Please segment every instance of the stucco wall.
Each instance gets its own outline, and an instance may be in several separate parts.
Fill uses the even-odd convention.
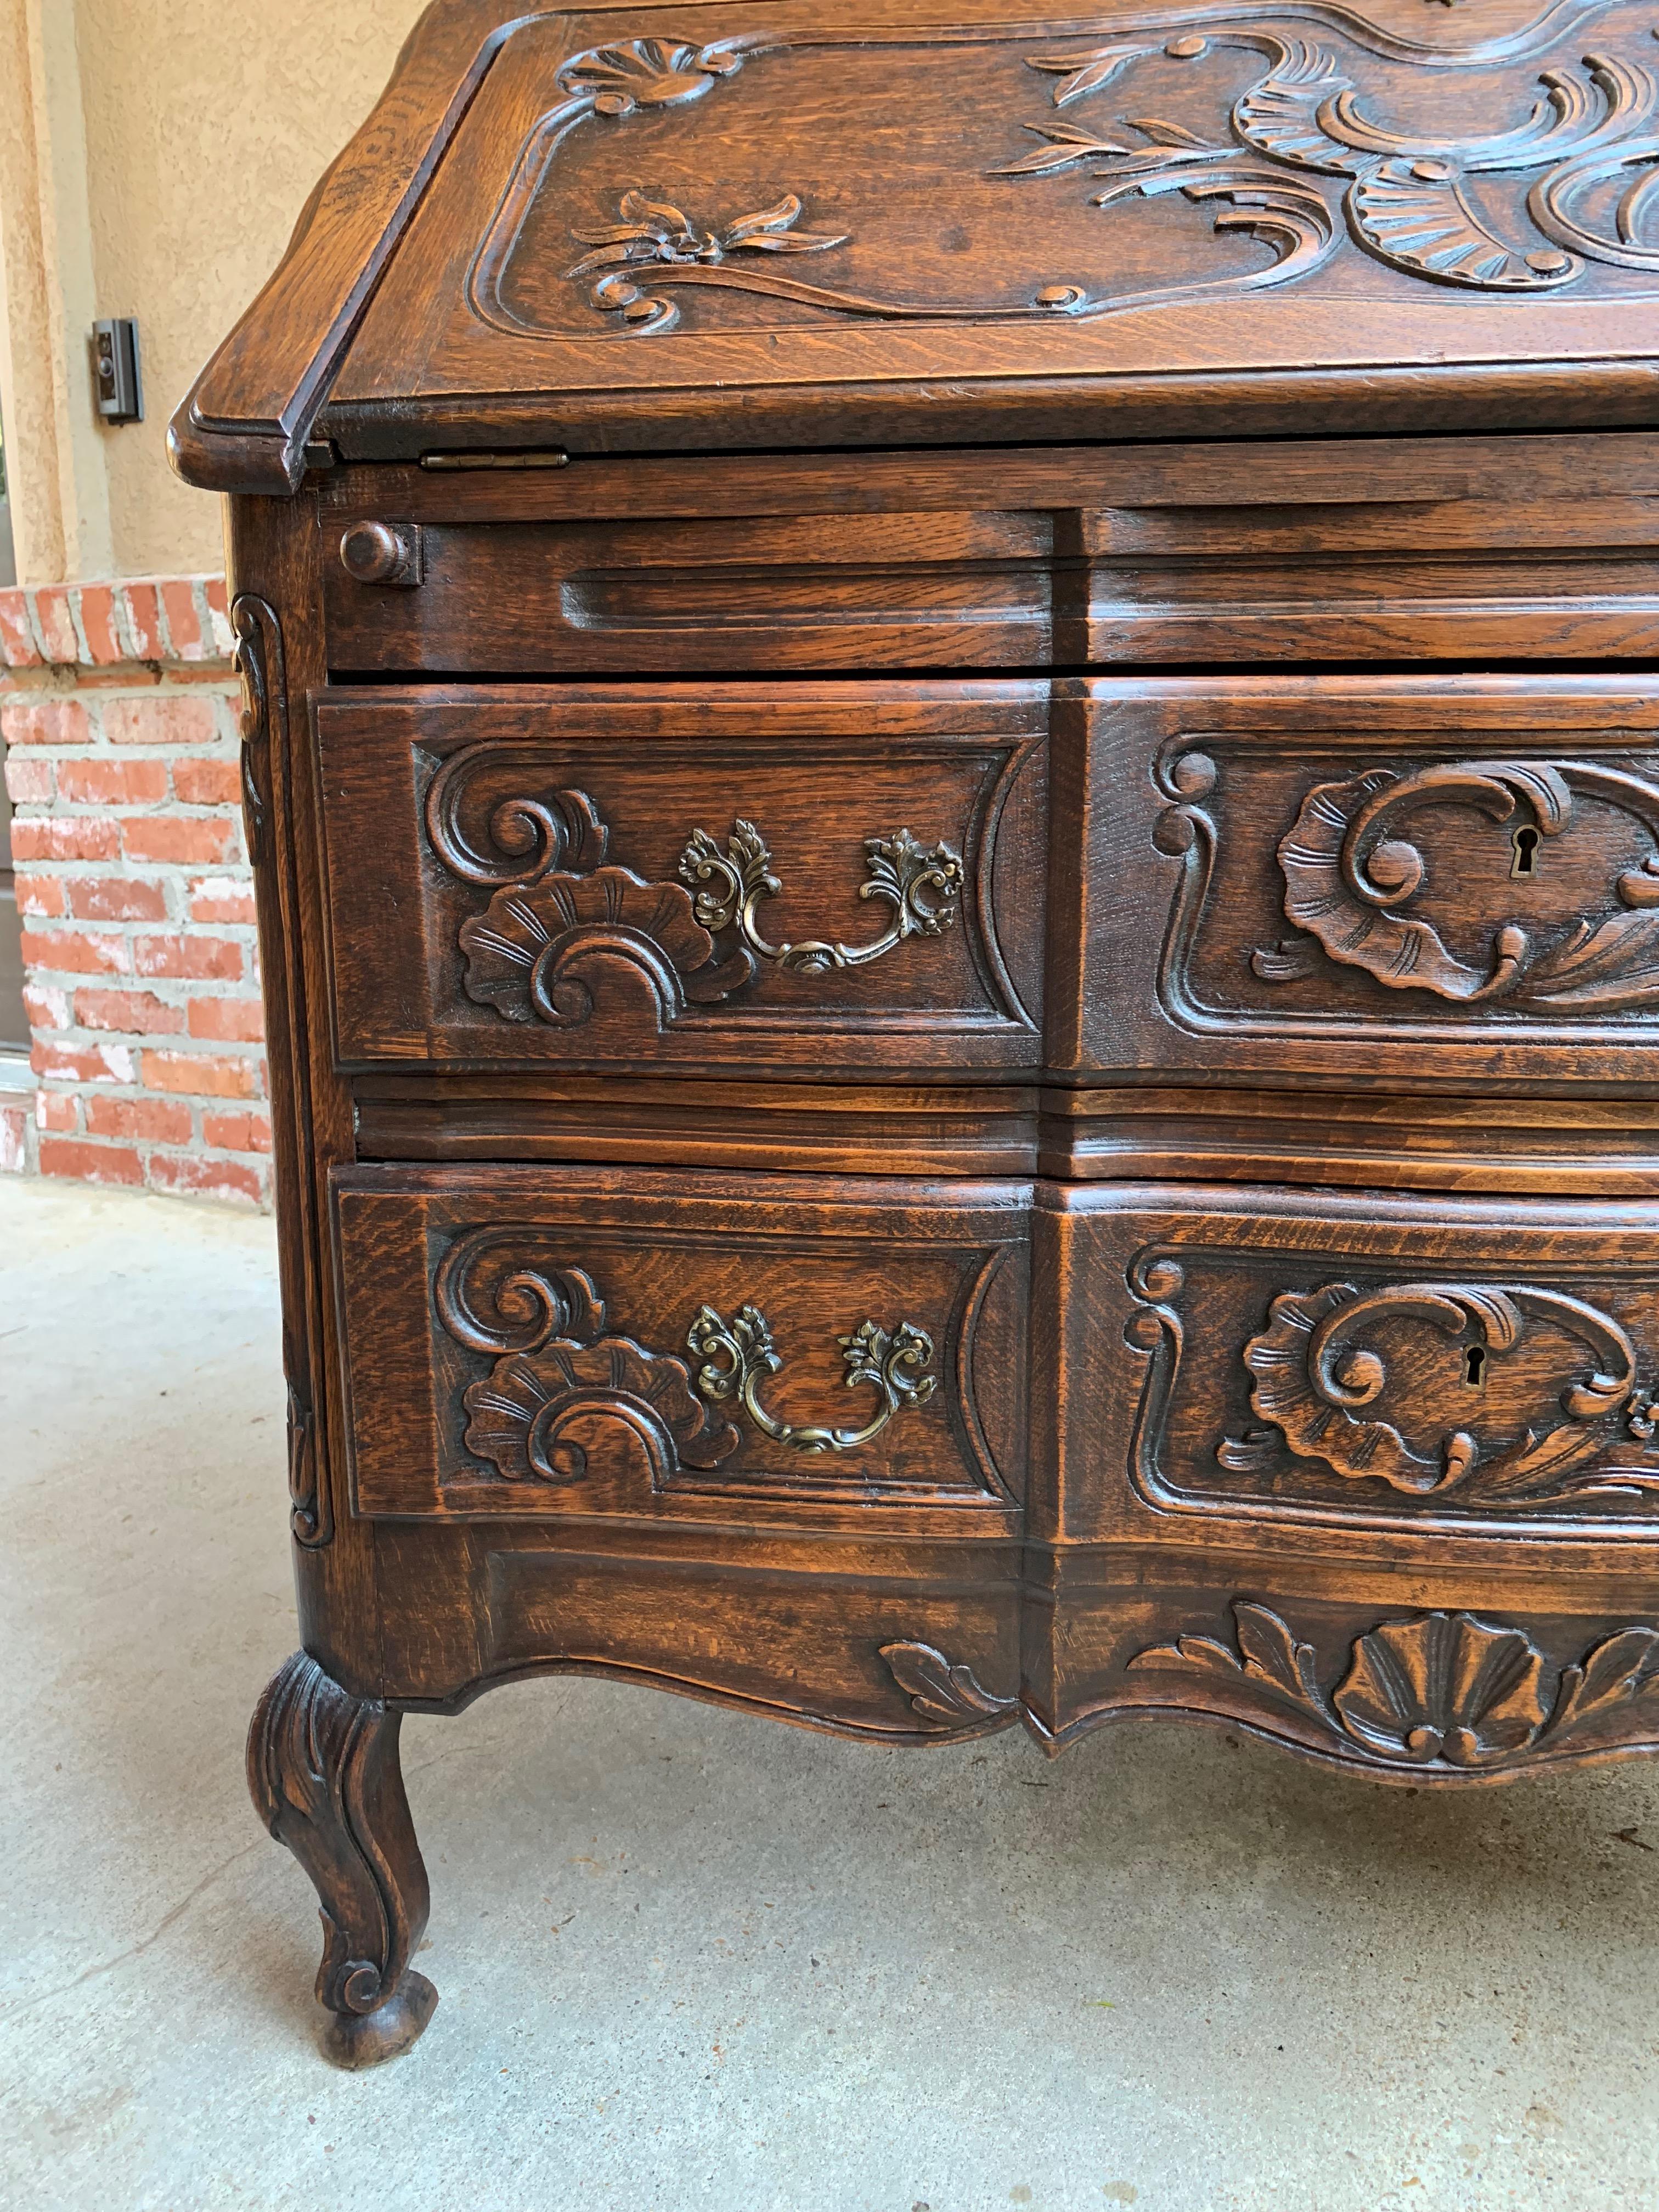
[[[35,501],[32,453],[41,457],[56,413],[57,459],[40,472],[44,494],[58,488],[67,528],[34,513],[19,516],[27,581],[211,570],[222,561],[218,502],[178,483],[165,461],[165,421],[205,358],[271,270],[314,180],[374,105],[423,0],[0,0],[0,187],[13,238],[14,295],[40,269],[41,210],[46,234],[42,298],[5,301],[14,344],[6,416],[16,504]],[[140,426],[82,434],[90,399],[82,354],[91,315],[137,314],[143,344],[147,420]],[[43,387],[46,335],[56,358],[55,392]],[[66,176],[83,140],[83,179]],[[76,533],[76,512],[94,519]]]
[[[161,443],[166,418],[207,356],[273,268],[314,180],[374,104],[425,0],[76,0],[95,282],[101,313],[137,313],[145,348],[148,419],[143,426],[107,435],[111,526],[117,574],[210,569],[222,559],[217,501],[183,487],[167,469]]]

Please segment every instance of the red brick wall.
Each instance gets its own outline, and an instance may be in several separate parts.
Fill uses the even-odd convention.
[[[270,1200],[270,1138],[252,887],[240,821],[237,705],[222,578],[185,577],[0,591],[0,704],[33,1047],[34,1114],[0,1113],[0,1167],[264,1206]]]

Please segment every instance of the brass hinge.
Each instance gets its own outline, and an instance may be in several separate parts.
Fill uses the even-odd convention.
[[[501,452],[464,451],[432,452],[421,455],[421,468],[435,472],[450,472],[563,468],[569,465],[570,455],[559,448]]]

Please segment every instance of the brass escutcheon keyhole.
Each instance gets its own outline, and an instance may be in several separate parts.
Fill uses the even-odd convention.
[[[1511,880],[1532,879],[1536,873],[1538,848],[1540,842],[1540,832],[1534,827],[1528,825],[1516,829],[1512,835],[1512,852]]]

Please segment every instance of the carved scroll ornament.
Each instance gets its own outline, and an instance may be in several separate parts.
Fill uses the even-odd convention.
[[[1026,125],[1042,143],[999,173],[1029,179],[1094,164],[1097,208],[1179,192],[1195,201],[1224,190],[1243,208],[1285,191],[1285,174],[1346,179],[1341,198],[1347,233],[1369,256],[1404,274],[1447,285],[1509,294],[1552,292],[1583,276],[1587,259],[1627,269],[1659,270],[1659,240],[1651,222],[1659,200],[1659,84],[1645,65],[1614,56],[1586,54],[1577,66],[1543,71],[1527,118],[1495,136],[1461,140],[1419,136],[1376,121],[1363,110],[1361,88],[1332,49],[1246,22],[1160,41],[1131,38],[1088,50],[1029,57],[1030,67],[1058,78],[1053,105],[1062,109],[1116,84],[1140,61],[1160,56],[1194,66],[1233,52],[1263,55],[1269,67],[1231,106],[1225,136],[1212,142],[1158,117],[1115,118],[1104,131],[1051,123]],[[1504,237],[1482,212],[1470,187],[1483,174],[1538,172],[1526,204],[1534,237]],[[1601,202],[1628,173],[1608,217]]]
[[[1553,1012],[1607,1012],[1659,1005],[1659,787],[1624,772],[1586,763],[1463,761],[1435,764],[1406,775],[1382,769],[1312,788],[1279,848],[1285,917],[1305,934],[1256,952],[1251,965],[1261,980],[1285,983],[1315,973],[1321,956],[1367,973],[1389,989],[1424,991],[1457,1005],[1491,1003]],[[1521,823],[1529,862],[1573,826],[1577,796],[1601,801],[1640,821],[1656,843],[1641,865],[1614,876],[1606,906],[1541,937],[1510,920],[1492,929],[1490,961],[1478,964],[1458,958],[1430,919],[1408,908],[1434,890],[1421,851],[1403,834],[1410,814],[1425,807],[1466,807],[1497,823]]]
[[[662,1490],[684,1469],[708,1474],[738,1449],[741,1433],[720,1412],[733,1401],[763,1437],[805,1454],[854,1452],[870,1442],[906,1408],[927,1404],[937,1388],[932,1338],[907,1322],[890,1332],[867,1318],[842,1345],[848,1388],[873,1385],[882,1401],[872,1419],[860,1431],[794,1427],[774,1417],[758,1400],[759,1383],[783,1367],[763,1313],[745,1304],[730,1325],[704,1304],[689,1328],[687,1348],[698,1370],[610,1331],[605,1304],[591,1277],[580,1269],[544,1269],[519,1264],[524,1232],[490,1227],[470,1232],[453,1246],[438,1269],[434,1293],[438,1315],[451,1336],[468,1349],[499,1355],[492,1371],[465,1391],[467,1450],[492,1463],[507,1481],[569,1487],[588,1478],[592,1423],[620,1424],[645,1455],[653,1490]]]
[[[1379,1480],[1398,1492],[1437,1498],[1475,1486],[1481,1504],[1516,1505],[1558,1500],[1585,1492],[1659,1491],[1659,1466],[1650,1475],[1624,1468],[1601,1474],[1586,1464],[1603,1456],[1618,1432],[1643,1442],[1652,1434],[1652,1395],[1636,1387],[1636,1355],[1627,1334],[1613,1318],[1581,1299],[1539,1288],[1431,1282],[1404,1283],[1364,1291],[1339,1282],[1273,1299],[1267,1328],[1249,1342],[1243,1357],[1253,1376],[1251,1407],[1276,1429],[1294,1456],[1320,1459],[1345,1478]],[[1495,1451],[1481,1443],[1479,1421],[1438,1437],[1428,1455],[1414,1448],[1391,1421],[1364,1416],[1389,1383],[1384,1359],[1364,1340],[1382,1324],[1406,1322],[1428,1326],[1474,1349],[1479,1371],[1522,1343],[1529,1320],[1550,1325],[1583,1343],[1591,1356],[1589,1371],[1566,1376],[1558,1400],[1565,1421]],[[1219,1462],[1235,1472],[1249,1472],[1278,1455],[1279,1437],[1261,1431],[1219,1445]]]
[[[1627,1332],[1607,1312],[1559,1291],[1527,1285],[1408,1281],[1365,1288],[1340,1281],[1273,1297],[1265,1328],[1248,1340],[1242,1357],[1252,1377],[1250,1407],[1267,1426],[1221,1437],[1214,1458],[1231,1474],[1270,1480],[1277,1510],[1291,1502],[1278,1474],[1287,1458],[1316,1462],[1354,1485],[1376,1484],[1441,1509],[1514,1513],[1577,1501],[1659,1499],[1659,1459],[1642,1466],[1659,1434],[1659,1399],[1653,1383],[1638,1382],[1638,1357]],[[1173,1489],[1159,1463],[1164,1431],[1186,1352],[1187,1327],[1180,1308],[1187,1273],[1169,1252],[1152,1246],[1130,1261],[1125,1282],[1136,1303],[1126,1325],[1126,1343],[1148,1360],[1137,1417],[1133,1462],[1142,1493],[1162,1506],[1191,1496]],[[1420,1434],[1401,1413],[1387,1420],[1374,1411],[1390,1379],[1377,1334],[1406,1324],[1437,1332],[1479,1370],[1480,1386],[1468,1389],[1470,1412],[1461,1425]],[[1556,1390],[1560,1420],[1495,1435],[1484,1390],[1535,1326],[1559,1332],[1585,1347],[1582,1360],[1564,1358]]]
[[[482,841],[469,825],[464,801],[475,757],[465,750],[447,762],[429,787],[425,813],[432,848],[448,870],[468,882],[496,886],[487,911],[465,921],[459,933],[468,996],[509,1020],[575,1030],[591,1020],[600,990],[629,993],[660,1030],[692,1006],[719,1005],[755,981],[763,963],[809,975],[852,969],[884,957],[912,937],[938,937],[952,924],[966,884],[962,857],[943,842],[927,848],[906,829],[865,840],[866,878],[859,896],[891,908],[888,927],[862,946],[817,939],[774,945],[761,931],[758,906],[783,890],[763,837],[752,823],[738,818],[723,849],[706,830],[695,830],[682,855],[677,882],[652,882],[607,860],[611,836],[592,798],[577,789],[510,799],[491,810]]]
[[[1437,1613],[1382,1623],[1353,1642],[1341,1683],[1329,1692],[1322,1687],[1320,1656],[1312,1645],[1298,1641],[1284,1619],[1263,1606],[1237,1601],[1233,1607],[1237,1649],[1201,1634],[1142,1651],[1128,1662],[1129,1672],[1194,1674],[1241,1686],[1291,1709],[1330,1739],[1333,1748],[1396,1765],[1462,1770],[1498,1766],[1539,1752],[1576,1747],[1626,1706],[1647,1698],[1659,1677],[1659,1632],[1646,1625],[1630,1626],[1595,1644],[1580,1661],[1555,1672],[1526,1633],[1464,1613]]]
[[[1218,112],[1200,129],[1159,116],[1111,112],[1097,125],[1057,119],[1025,125],[1040,143],[988,173],[1022,182],[1086,170],[1099,209],[1176,194],[1216,210],[1216,234],[1248,234],[1270,248],[1268,267],[1113,294],[1058,269],[1014,296],[970,302],[897,298],[801,281],[759,264],[770,255],[827,252],[850,242],[842,232],[799,231],[800,195],[784,191],[772,205],[704,228],[678,207],[618,178],[619,222],[574,228],[573,241],[591,249],[568,273],[592,283],[592,302],[633,337],[672,331],[680,312],[662,288],[719,287],[775,297],[830,314],[896,322],[1086,320],[1137,307],[1273,286],[1309,275],[1351,240],[1370,258],[1410,278],[1499,295],[1535,296],[1575,283],[1591,264],[1643,271],[1658,270],[1659,87],[1644,63],[1620,54],[1583,53],[1515,87],[1527,110],[1511,127],[1471,138],[1395,127],[1371,116],[1352,47],[1418,61],[1422,51],[1327,9],[1300,8],[1294,35],[1245,15],[1165,36],[1123,35],[1106,44],[1024,57],[1026,67],[1056,80],[1052,105],[1061,111],[1130,89],[1139,64],[1174,60],[1212,76]],[[555,153],[574,131],[619,125],[635,114],[685,108],[790,40],[763,34],[705,45],[646,36],[576,54],[558,71],[559,102],[532,127],[469,282],[471,304],[482,319],[517,334],[551,334],[508,299],[502,281]],[[1485,205],[1482,179],[1531,178],[1522,210],[1500,216]],[[1233,56],[1258,57],[1261,73],[1226,105]],[[1330,44],[1300,34],[1310,18],[1331,32]]]

